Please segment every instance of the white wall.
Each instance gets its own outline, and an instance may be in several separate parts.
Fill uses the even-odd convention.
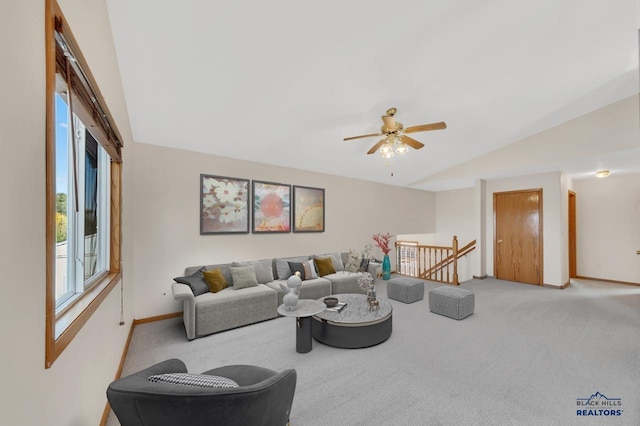
[[[105,389],[116,373],[131,321],[130,308],[126,315],[127,325],[119,328],[120,292],[114,290],[50,369],[45,369],[45,164],[45,83],[44,18],[45,2],[41,0],[20,0],[0,3],[0,15],[5,17],[0,34],[5,41],[2,45],[3,69],[0,81],[0,147],[4,161],[1,169],[0,192],[5,200],[0,211],[0,226],[4,244],[0,245],[0,259],[4,285],[0,305],[0,337],[3,343],[0,362],[5,368],[3,375],[3,393],[0,411],[0,423],[10,425],[97,425],[106,403]],[[131,139],[104,0],[60,0],[61,5],[86,56],[123,134],[126,141]],[[125,250],[125,263],[131,260]]]
[[[135,318],[142,318],[181,311],[181,305],[173,300],[171,293],[172,278],[183,274],[187,266],[269,258],[283,256],[316,254],[362,248],[372,242],[371,235],[380,232],[396,235],[409,232],[430,233],[435,232],[435,194],[427,191],[415,190],[293,169],[144,144],[133,143],[135,162],[133,181],[135,209],[133,223],[135,270]],[[325,233],[199,235],[200,173],[325,188]],[[378,249],[375,256],[383,256]],[[217,143],[212,135],[212,144]]]
[[[577,272],[579,276],[640,283],[640,256],[635,254],[640,248],[640,174],[614,175],[604,179],[591,178],[573,181],[576,194],[577,246]]]

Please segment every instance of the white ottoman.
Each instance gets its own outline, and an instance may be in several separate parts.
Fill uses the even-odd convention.
[[[475,296],[472,291],[462,288],[446,286],[442,286],[429,291],[429,308],[432,313],[435,313],[455,319],[460,320],[474,313]]]
[[[424,297],[424,282],[418,279],[407,277],[397,277],[389,280],[387,284],[387,297],[407,304],[422,300]]]

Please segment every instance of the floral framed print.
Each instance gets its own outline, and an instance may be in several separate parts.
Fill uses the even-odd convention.
[[[293,188],[293,232],[325,232],[325,190],[321,188],[314,188],[294,185]]]
[[[201,193],[200,210],[200,234],[218,234],[249,233],[249,180],[228,177],[200,174]]]
[[[277,183],[256,181],[252,181],[252,198],[253,202],[252,215],[252,233],[287,233],[291,231],[291,204],[290,200],[291,186],[289,185]]]

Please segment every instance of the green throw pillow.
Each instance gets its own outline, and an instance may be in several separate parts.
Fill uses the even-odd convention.
[[[329,256],[328,258],[315,258],[314,260],[319,276],[323,276],[335,273],[337,272],[334,268],[332,260]]]
[[[215,293],[220,291],[223,289],[228,287],[228,284],[220,269],[219,268],[211,271],[203,271],[204,278],[207,283],[209,287],[210,292]]]
[[[259,285],[258,284],[254,265],[248,265],[250,266],[234,267],[230,267],[233,283],[233,287],[236,289],[241,289]]]

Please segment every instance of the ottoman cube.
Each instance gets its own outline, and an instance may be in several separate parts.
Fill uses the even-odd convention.
[[[404,303],[412,303],[424,299],[424,284],[422,280],[405,277],[397,277],[389,280],[387,284],[387,297]]]
[[[455,287],[443,286],[429,291],[429,308],[431,312],[435,313],[455,319],[460,320],[474,313],[475,297],[473,292],[469,290]]]

